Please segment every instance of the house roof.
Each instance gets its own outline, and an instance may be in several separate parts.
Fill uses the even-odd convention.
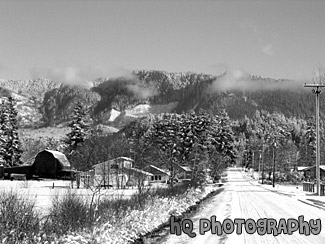
[[[135,161],[133,159],[126,157],[120,157],[112,159],[96,164],[93,165],[92,168],[101,167],[105,167],[109,165],[114,165],[122,163],[125,161],[131,162]],[[119,161],[119,159],[121,159],[124,161]]]
[[[175,162],[173,162],[173,165],[177,166],[178,168],[186,172],[191,172],[192,171],[190,167],[188,166],[182,166]]]
[[[187,172],[191,172],[192,171],[189,166],[179,166],[180,168]]]
[[[306,167],[303,169],[301,169],[302,171],[309,170],[317,166],[315,165],[307,167]],[[320,165],[320,169],[324,171],[325,171],[325,165]],[[298,169],[299,171],[299,166]]]
[[[160,172],[169,176],[170,175],[169,172],[167,172],[164,170],[153,165],[149,165],[148,167],[150,167]]]
[[[297,167],[298,172],[299,171],[302,171],[310,167],[308,166],[301,166]]]
[[[119,157],[112,160],[121,159],[129,161],[134,161],[134,160],[128,157]]]
[[[62,166],[66,167],[70,167],[70,163],[64,154],[58,151],[51,150],[45,149],[47,150],[43,150],[46,151],[52,154],[54,157],[55,158],[62,164]]]
[[[139,169],[137,168],[131,168],[128,170],[134,171],[138,173],[143,174],[149,176],[153,176],[153,174]]]

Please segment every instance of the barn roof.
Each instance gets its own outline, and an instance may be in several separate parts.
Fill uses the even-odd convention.
[[[51,150],[45,149],[47,150],[43,150],[46,151],[52,154],[54,157],[55,158],[62,164],[62,166],[66,167],[70,167],[70,163],[66,157],[65,154],[62,153],[58,151]]]

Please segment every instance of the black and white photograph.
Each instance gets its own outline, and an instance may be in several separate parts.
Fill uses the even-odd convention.
[[[0,0],[0,244],[325,244],[325,1],[319,0]]]

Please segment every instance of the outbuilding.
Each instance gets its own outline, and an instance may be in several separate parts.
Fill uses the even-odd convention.
[[[150,165],[146,167],[143,169],[150,173],[154,175],[151,176],[151,183],[167,183],[167,182],[169,179],[170,174],[164,170],[160,168],[153,165]]]
[[[304,178],[307,180],[314,180],[316,177],[316,166],[314,165],[315,166],[305,167],[298,167],[298,171],[303,172]],[[323,181],[325,181],[325,165],[320,165],[320,179]]]

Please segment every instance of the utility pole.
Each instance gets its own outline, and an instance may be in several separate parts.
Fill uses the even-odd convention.
[[[263,143],[262,151],[263,155],[262,156],[262,161],[261,159],[262,163],[262,185],[264,182],[264,145]]]
[[[257,150],[259,151],[259,155],[258,168],[258,183],[260,178],[260,172],[261,174],[260,169],[261,164],[260,166],[261,162],[262,155],[261,152],[262,154],[261,150]]]
[[[305,83],[304,87],[311,87],[313,88],[312,91],[316,96],[316,177],[317,191],[317,195],[320,196],[320,144],[319,125],[319,96],[321,92],[320,88],[325,87],[325,85],[324,83],[314,84],[307,84]]]
[[[276,141],[274,141],[273,146],[273,172],[272,177],[273,175],[272,180],[272,185],[274,189],[275,186],[275,155],[276,157],[275,153],[276,145]]]

